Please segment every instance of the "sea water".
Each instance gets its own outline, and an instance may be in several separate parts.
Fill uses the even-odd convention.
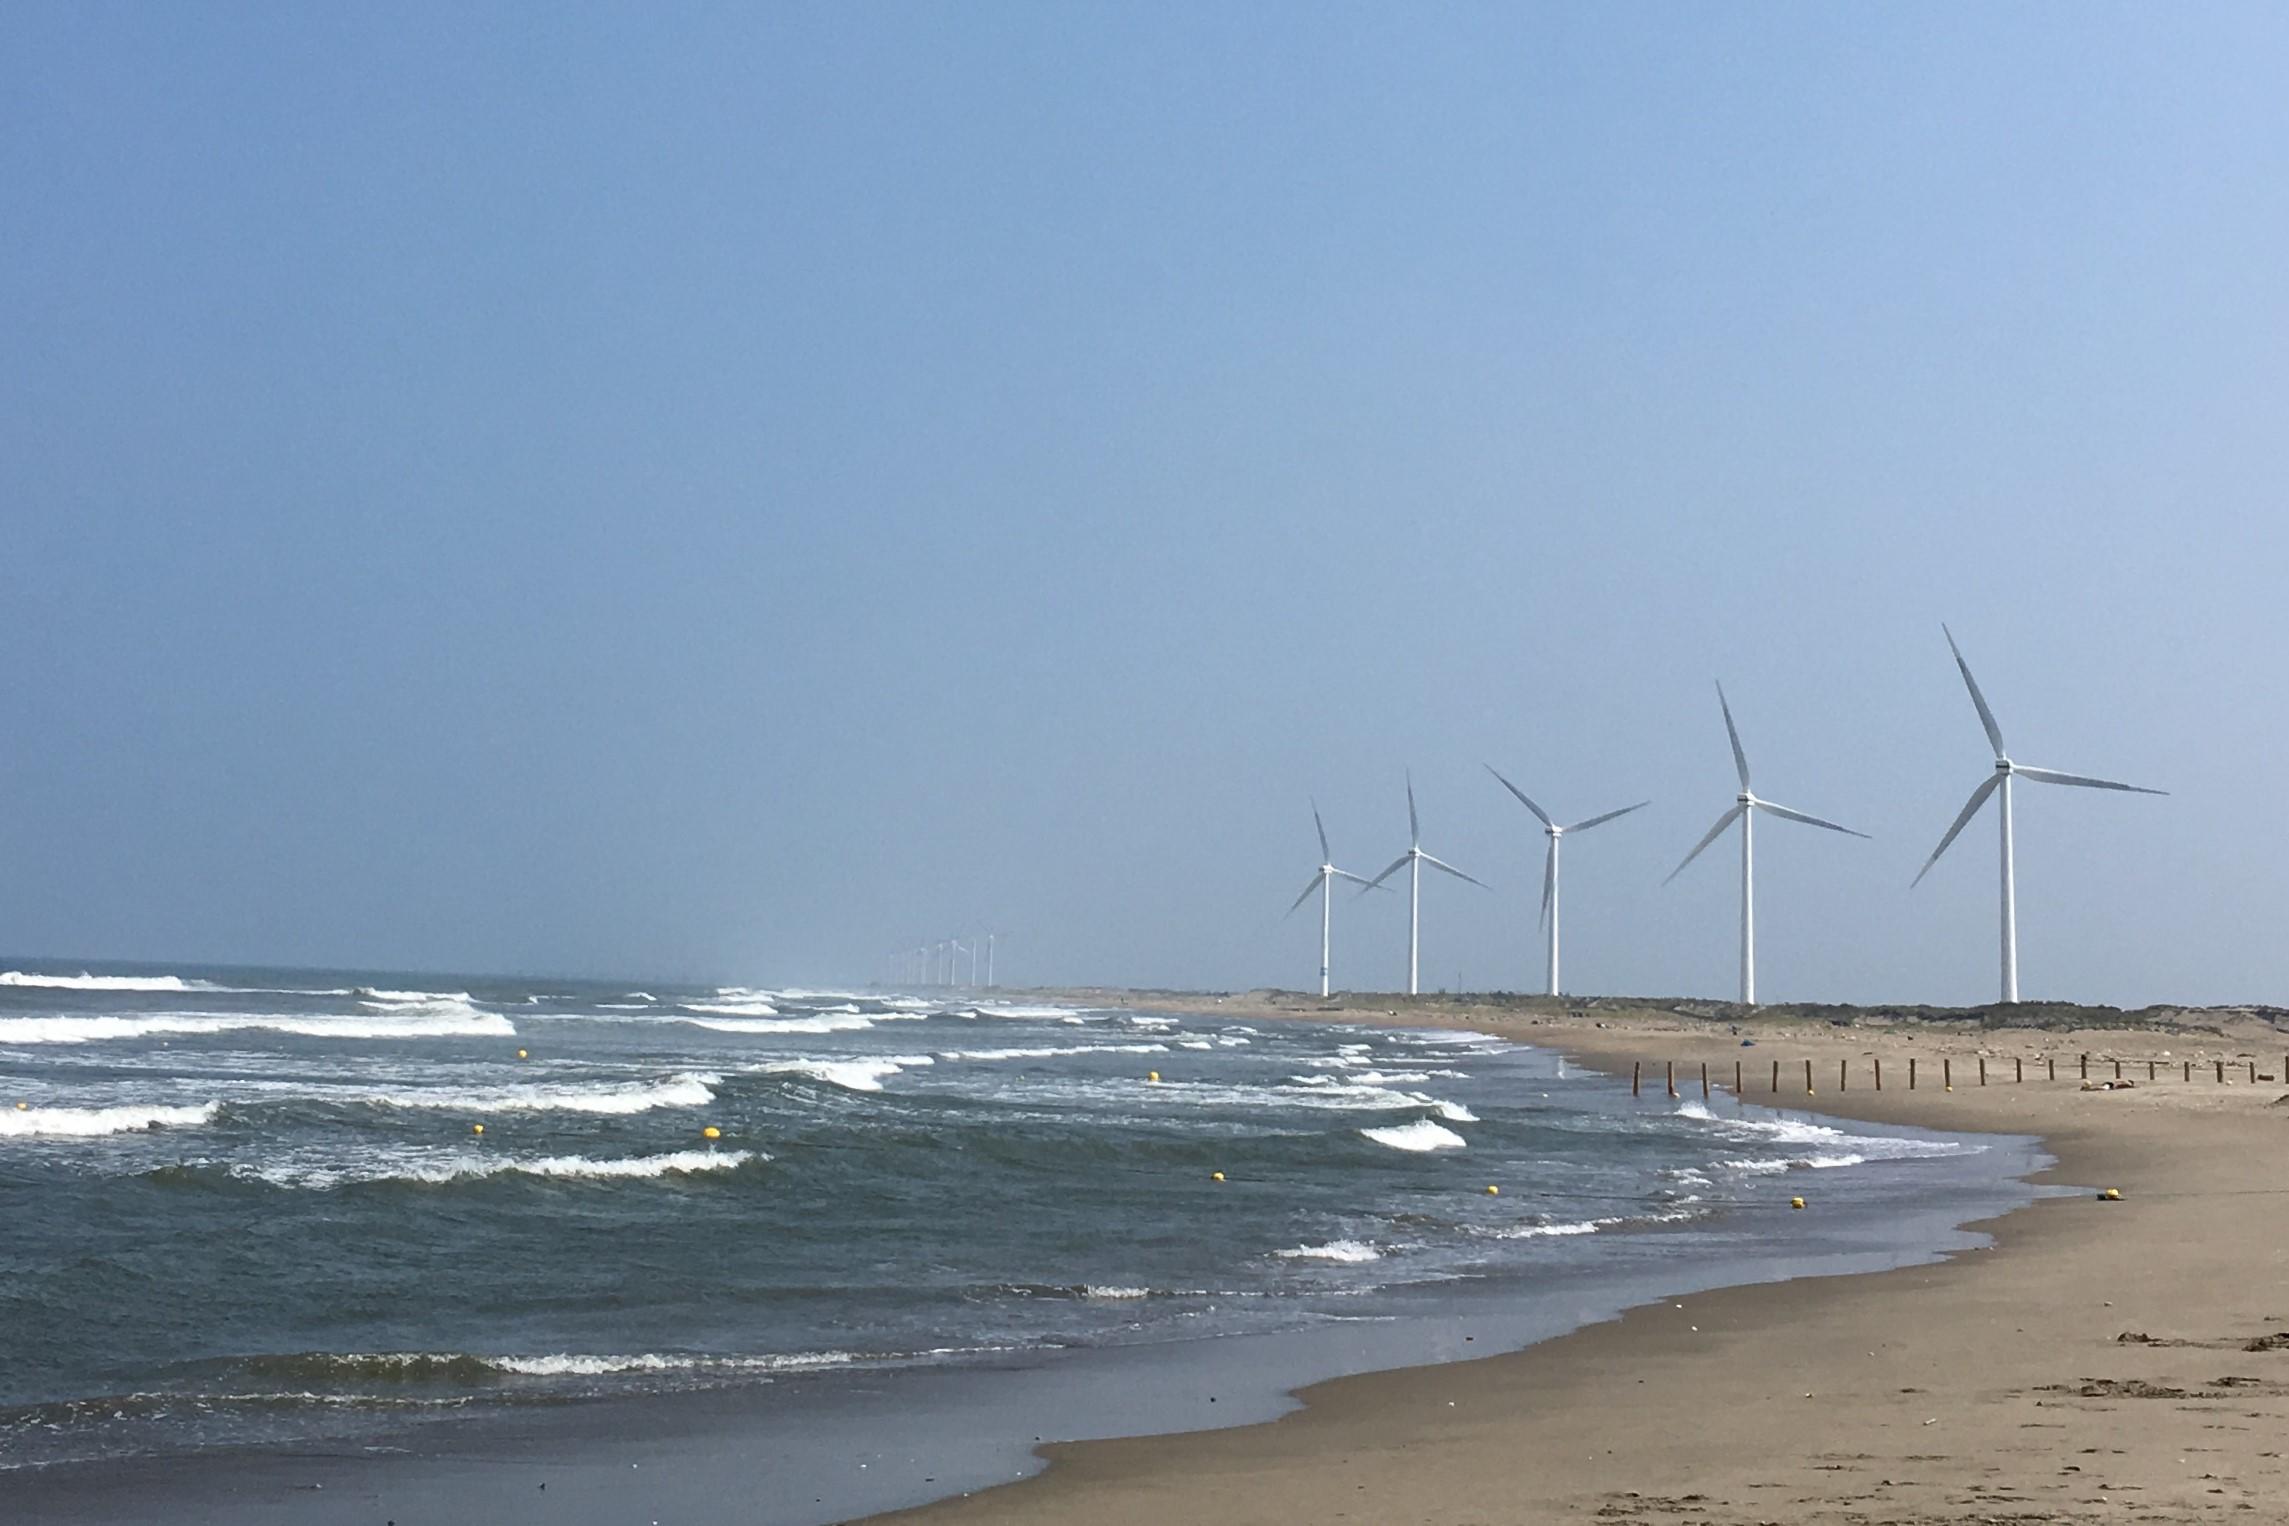
[[[953,1370],[1051,1364],[1091,1351],[1195,1351],[1212,1338],[1279,1337],[1288,1347],[1458,1308],[1531,1308],[1539,1290],[1712,1285],[1839,1257],[1855,1266],[1929,1254],[1963,1183],[2027,1169],[2029,1158],[1984,1159],[1995,1141],[1645,1096],[1521,1044],[1479,1034],[1096,1009],[970,991],[854,992],[235,970],[127,971],[25,966],[0,979],[0,1469],[312,1442],[402,1443],[443,1421],[671,1392],[811,1383],[825,1400],[838,1373],[929,1393]]]

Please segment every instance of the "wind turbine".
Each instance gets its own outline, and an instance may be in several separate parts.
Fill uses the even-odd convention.
[[[2007,755],[2004,741],[1993,715],[1951,634],[1943,623],[1943,630],[1995,754],[1994,771],[1977,787],[1914,881],[1917,885],[1993,793],[1999,797],[2000,841],[2000,882],[2001,1002],[2016,1003],[2019,999],[2017,971],[2014,852],[2012,827],[2011,784],[2013,776],[2050,784],[2159,795],[2164,791],[2015,764]]]
[[[1407,792],[1410,821],[1410,848],[1359,892],[1376,887],[1403,866],[1410,868],[1410,942],[1408,995],[1419,994],[1420,869],[1427,863],[1453,876],[1485,889],[1491,888],[1470,875],[1421,850],[1419,824],[1410,773],[1407,778]]]
[[[1548,840],[1540,919],[1547,932],[1547,995],[1560,995],[1559,866],[1561,838],[1567,833],[1584,831],[1639,809],[1651,802],[1643,802],[1596,816],[1569,826],[1560,826],[1531,798],[1489,764],[1488,771],[1542,823]]]
[[[1321,998],[1330,996],[1330,946],[1332,881],[1338,878],[1353,881],[1363,886],[1370,885],[1366,879],[1334,866],[1323,823],[1313,801],[1312,812],[1322,851],[1321,865],[1303,891],[1283,916],[1291,916],[1316,890],[1322,898],[1322,948],[1319,969]]]
[[[1758,810],[1781,818],[1865,839],[1868,835],[1754,796],[1751,788],[1749,767],[1720,682],[1717,687],[1741,788],[1733,807],[1724,813],[1663,883],[1669,883],[1738,819],[1741,826],[1741,908],[1740,1003],[1755,1005],[1753,862],[1753,823]]]

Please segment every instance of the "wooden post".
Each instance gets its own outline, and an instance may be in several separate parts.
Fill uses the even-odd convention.
[[[1641,1062],[1633,1061],[1632,1076],[1632,1092],[1633,1098],[1640,1094]]]
[[[1911,1057],[1909,1061],[1908,1072],[1908,1080],[1909,1088],[1912,1092],[1916,1088],[1917,1070],[1917,1058]]]
[[[1943,1057],[1943,1087],[1948,1090],[1952,1090],[1952,1064],[1951,1057]]]
[[[2182,1081],[2186,1082],[2190,1082],[2190,1060],[2184,1062],[2183,1067]]]
[[[2118,1056],[2114,1061],[2115,1079],[2121,1079],[2122,1071],[2122,1062]]]
[[[2082,1079],[2088,1079],[2089,1056],[2086,1051],[2080,1057],[2080,1074]]]
[[[1674,1079],[1674,1060],[1667,1062],[1666,1069],[1666,1087],[1667,1095],[1674,1100],[1677,1096]]]
[[[2219,1084],[2223,1084],[2225,1077],[2224,1075],[2225,1065],[2222,1060],[2215,1061],[2216,1069],[2216,1079]]]
[[[1978,1065],[1979,1085],[1983,1087],[1987,1085],[1987,1070],[1986,1057],[1982,1055],[1978,1059]]]
[[[2255,1084],[2257,1077],[2256,1066],[2254,1060],[2251,1060],[2248,1067],[2250,1084]]]
[[[1813,1061],[1807,1058],[1804,1062],[1805,1082],[1805,1089],[1808,1096],[1814,1093]]]
[[[2023,1057],[2015,1057],[2015,1084],[2023,1084],[2024,1076],[2024,1064]]]
[[[2046,1056],[2047,1078],[2053,1082],[2056,1078],[2056,1069],[2055,1056]]]
[[[1771,1083],[1771,1092],[1776,1096],[1778,1091],[1778,1081],[1780,1062],[1776,1059],[1772,1062]]]
[[[1742,1062],[1736,1059],[1736,1070],[1734,1092],[1737,1100],[1745,1100],[1745,1093],[1743,1085],[1743,1073]]]
[[[1710,1097],[1710,1087],[1707,1062],[1703,1062],[1701,1066],[1701,1088],[1704,1101]]]
[[[1841,1092],[1848,1089],[1848,1059],[1840,1057],[1839,1062],[1839,1083],[1838,1090]]]
[[[1882,1090],[1882,1065],[1881,1056],[1876,1056],[1873,1061],[1874,1089],[1879,1092]]]
[[[2157,1072],[2157,1062],[2151,1059],[2149,1061],[2149,1083],[2155,1080]]]

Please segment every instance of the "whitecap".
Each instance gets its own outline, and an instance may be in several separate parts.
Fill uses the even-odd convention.
[[[12,987],[117,992],[175,993],[219,989],[207,982],[186,980],[177,976],[99,976],[84,972],[78,975],[51,975],[9,970],[0,972],[0,987]]]
[[[1354,1264],[1376,1261],[1382,1258],[1383,1253],[1373,1245],[1359,1241],[1346,1239],[1276,1251],[1274,1255],[1282,1259],[1319,1261]]]
[[[165,1013],[72,1017],[0,1018],[0,1045],[73,1044],[143,1038],[156,1035],[195,1036],[254,1029],[328,1039],[414,1039],[475,1036],[514,1037],[517,1031],[508,1018],[461,1004],[441,1004],[429,1009],[398,1008],[360,1016],[278,1015],[240,1013]]]
[[[1358,1131],[1362,1136],[1390,1148],[1411,1152],[1423,1152],[1467,1148],[1467,1142],[1463,1137],[1429,1119],[1421,1119],[1408,1124],[1379,1128],[1363,1128]]]
[[[127,1105],[97,1108],[41,1106],[0,1110],[0,1137],[92,1137],[162,1128],[196,1127],[213,1121],[221,1105],[215,1101],[199,1106]]]
[[[876,1059],[822,1060],[797,1060],[759,1067],[760,1074],[793,1075],[823,1082],[854,1091],[881,1092],[883,1080],[908,1068],[934,1064],[934,1058],[923,1054]]]
[[[288,1162],[232,1166],[230,1175],[282,1187],[323,1190],[350,1184],[398,1181],[432,1186],[512,1174],[559,1180],[629,1180],[730,1171],[751,1160],[769,1160],[769,1155],[742,1150],[687,1150],[647,1156],[599,1159],[580,1156],[498,1157],[474,1152],[338,1164]]]

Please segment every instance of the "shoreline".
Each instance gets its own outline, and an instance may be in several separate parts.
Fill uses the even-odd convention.
[[[874,1518],[914,1526],[999,1522],[1283,1521],[1345,1517],[1387,1521],[1872,1522],[2266,1519],[2289,1515],[2289,1474],[2275,1440],[2289,1425],[2289,1262],[2268,1210],[2289,1207],[2269,1160],[2289,1135],[2278,1068],[2255,1059],[2285,1045],[2270,1023],[2228,1016],[2212,1033],[2169,1027],[1989,1031],[1651,1010],[1362,998],[1335,1010],[1308,997],[1135,995],[1135,1004],[1275,1018],[1467,1027],[1549,1046],[1610,1074],[1669,1059],[1729,1072],[1743,1037],[1790,1060],[1862,1062],[1863,1090],[1763,1095],[1752,1078],[1746,1098],[1859,1121],[2036,1135],[2057,1162],[2034,1180],[2120,1187],[2124,1201],[2057,1195],[1980,1224],[1994,1247],[1890,1271],[1728,1288],[1646,1306],[1525,1349],[1460,1363],[1343,1378],[1298,1391],[1298,1411],[1246,1429],[1046,1446],[1047,1471],[986,1493]],[[2090,1051],[2110,1060],[2238,1061],[2275,1085],[2164,1081],[2120,1091],[2083,1091],[2080,1074],[1946,1090],[1873,1091],[1871,1059],[1975,1060]]]

